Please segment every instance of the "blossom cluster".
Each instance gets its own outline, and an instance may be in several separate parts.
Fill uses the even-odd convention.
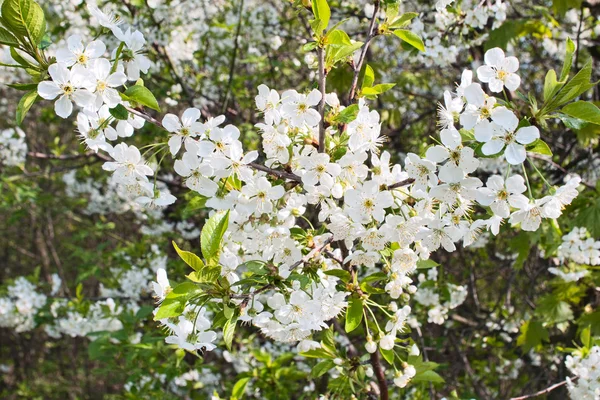
[[[569,370],[578,379],[572,378],[567,378],[567,388],[572,399],[593,400],[600,398],[600,368],[597,367],[600,365],[600,346],[593,346],[590,350],[588,355],[583,358],[580,354],[572,356],[570,354],[566,359],[565,364]]]
[[[16,166],[24,163],[27,153],[28,148],[25,139],[25,134],[22,129],[17,127],[13,129],[14,128],[5,129],[0,131],[0,165],[9,166]]]

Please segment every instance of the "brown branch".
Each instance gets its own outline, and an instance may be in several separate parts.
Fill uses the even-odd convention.
[[[293,270],[302,264],[306,263],[333,241],[333,235],[324,241],[324,242],[321,246],[313,248],[311,251],[300,260],[290,266],[289,270],[291,271]]]
[[[412,184],[415,180],[416,179],[410,178],[404,180],[391,185],[388,185],[387,189],[390,190],[391,190],[402,187]]]
[[[379,11],[380,4],[380,0],[375,0],[373,14],[371,19],[367,37],[362,47],[361,53],[357,63],[354,67],[354,73],[350,91],[348,97],[348,102],[350,103],[354,102],[354,99],[361,69],[367,53],[368,48],[372,39],[377,35],[374,31],[375,27],[375,23],[377,19],[377,15]]]
[[[375,351],[374,353],[371,353],[370,358],[371,364],[373,368],[374,373],[377,379],[379,390],[379,395],[381,400],[388,400],[389,398],[388,387],[384,372],[382,367],[381,362],[379,355],[379,351]]]
[[[510,400],[523,400],[525,399],[537,397],[548,393],[560,387],[564,386],[567,382],[567,380],[566,380],[553,385],[547,388],[532,394],[516,397],[511,398]]]
[[[321,99],[318,106],[318,111],[321,118],[319,124],[319,139],[318,152],[321,153],[325,152],[325,130],[324,109],[325,105],[326,85],[326,75],[324,63],[325,53],[322,47],[317,47],[318,63],[319,89],[321,93]]]

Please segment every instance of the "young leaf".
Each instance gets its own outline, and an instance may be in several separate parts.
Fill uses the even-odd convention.
[[[237,381],[234,386],[232,390],[232,398],[233,400],[237,400],[242,399],[245,393],[247,385],[251,378],[247,377],[246,378],[242,378]]]
[[[576,101],[578,102],[571,103],[563,107],[561,111],[568,115],[590,123],[596,124],[600,124],[600,110],[597,106],[590,102],[584,101]]]
[[[22,37],[28,37],[35,46],[39,44],[44,36],[46,29],[46,25],[44,13],[39,4],[32,0],[4,0],[1,9],[2,18],[7,28],[11,30],[16,35]]]
[[[139,85],[135,85],[129,87],[124,93],[127,98],[140,104],[160,112],[160,108],[156,99],[152,93],[148,89],[143,86]]]
[[[316,33],[320,35],[328,26],[331,15],[330,7],[327,3],[327,0],[312,0],[312,9],[315,16],[315,20],[319,21],[318,25],[315,30],[315,34]]]
[[[217,213],[210,218],[205,224],[201,232],[201,248],[204,258],[208,261],[212,259],[217,258],[220,251],[221,241],[228,225],[229,217],[229,210],[225,213]]]
[[[397,84],[394,83],[386,83],[382,84],[378,84],[374,86],[370,87],[367,87],[361,90],[362,95],[367,95],[371,96],[374,95],[376,96],[385,92],[392,88]]]
[[[122,104],[118,104],[116,107],[109,109],[109,112],[115,119],[120,120],[127,120],[129,116],[129,112],[127,110]]]
[[[364,90],[364,88],[371,87],[373,84],[375,79],[374,72],[371,66],[367,64],[366,66],[362,84],[361,88]]]
[[[566,51],[565,58],[561,72],[559,81],[563,82],[567,79],[572,65],[574,52],[576,50],[574,42],[569,38],[567,38],[566,45]]]
[[[420,37],[414,33],[410,31],[402,29],[397,30],[393,31],[394,34],[405,42],[412,46],[420,51],[424,51],[425,49],[424,43]]]
[[[237,322],[237,317],[233,317],[232,319],[227,320],[227,321],[224,326],[223,331],[223,338],[226,346],[228,350],[231,350],[235,329]]]
[[[540,139],[535,140],[531,145],[526,146],[527,151],[530,152],[545,155],[552,156],[553,154],[550,148],[547,143]]]
[[[330,276],[334,276],[340,278],[343,282],[347,283],[350,281],[351,277],[349,272],[341,269],[333,269],[325,271],[324,272],[325,274]]]
[[[346,317],[345,328],[346,332],[351,332],[357,328],[361,324],[363,316],[363,300],[359,298],[350,297]]]
[[[35,102],[38,98],[37,89],[32,91],[25,94],[20,100],[17,107],[16,114],[16,119],[17,125],[21,125],[23,121],[25,116],[31,107]]]
[[[405,27],[409,24],[411,20],[418,16],[418,14],[413,12],[408,12],[403,14],[399,17],[395,19],[389,27],[390,29],[401,28]]]
[[[552,98],[555,93],[562,87],[562,83],[557,82],[556,72],[553,70],[549,70],[545,78],[543,97],[545,103]]]
[[[311,372],[311,377],[313,378],[317,378],[323,375],[329,371],[329,370],[335,366],[335,363],[331,360],[323,360],[315,365],[312,369]]]
[[[190,252],[186,251],[180,249],[174,241],[172,243],[176,251],[182,260],[193,269],[197,272],[204,268],[204,264],[200,258],[196,255]]]
[[[18,41],[10,32],[5,29],[0,27],[0,44],[1,44],[13,47],[17,47],[20,45]]]

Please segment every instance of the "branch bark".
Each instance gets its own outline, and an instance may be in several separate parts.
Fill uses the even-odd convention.
[[[379,11],[380,4],[380,0],[375,0],[373,14],[370,23],[367,35],[365,42],[362,47],[361,53],[359,57],[358,61],[354,68],[354,73],[350,91],[348,97],[348,102],[353,104],[360,73],[364,61],[371,41],[376,35],[374,31],[375,27],[375,23],[377,19],[377,15]]]
[[[374,373],[377,379],[379,390],[380,391],[379,395],[381,400],[389,400],[389,395],[387,382],[385,376],[379,355],[379,351],[375,351],[374,353],[371,353],[370,358]]]
[[[326,89],[326,76],[324,62],[325,62],[324,58],[325,56],[323,48],[319,47],[317,49],[318,60],[319,88],[321,95],[321,99],[318,106],[318,111],[321,117],[319,125],[319,139],[318,152],[321,153],[325,152],[325,127],[324,112]]]

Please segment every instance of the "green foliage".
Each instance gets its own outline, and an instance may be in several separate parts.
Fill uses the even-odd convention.
[[[363,316],[363,311],[364,303],[363,299],[354,297],[350,297],[348,301],[348,307],[346,315],[345,324],[345,328],[346,332],[351,332],[360,326]]]
[[[398,29],[393,31],[394,34],[408,44],[413,47],[420,51],[425,51],[425,46],[422,40],[419,36],[412,32],[408,30]]]
[[[217,213],[214,215],[207,221],[202,229],[201,236],[201,245],[202,253],[209,265],[214,265],[218,260],[223,236],[227,228],[229,219],[229,212],[224,213]]]
[[[46,23],[44,13],[39,4],[32,0],[5,0],[2,4],[1,11],[2,17],[1,21],[4,26],[12,31],[13,34],[19,38],[24,45],[26,44],[25,39],[28,39],[34,49],[42,40],[46,31]]]
[[[33,90],[25,94],[20,100],[17,106],[16,117],[16,121],[17,125],[21,125],[26,115],[38,98],[37,90]]]
[[[136,84],[136,85],[131,86],[121,95],[123,99],[135,103],[148,107],[152,109],[160,112],[160,108],[156,99],[150,90],[141,85]]]

